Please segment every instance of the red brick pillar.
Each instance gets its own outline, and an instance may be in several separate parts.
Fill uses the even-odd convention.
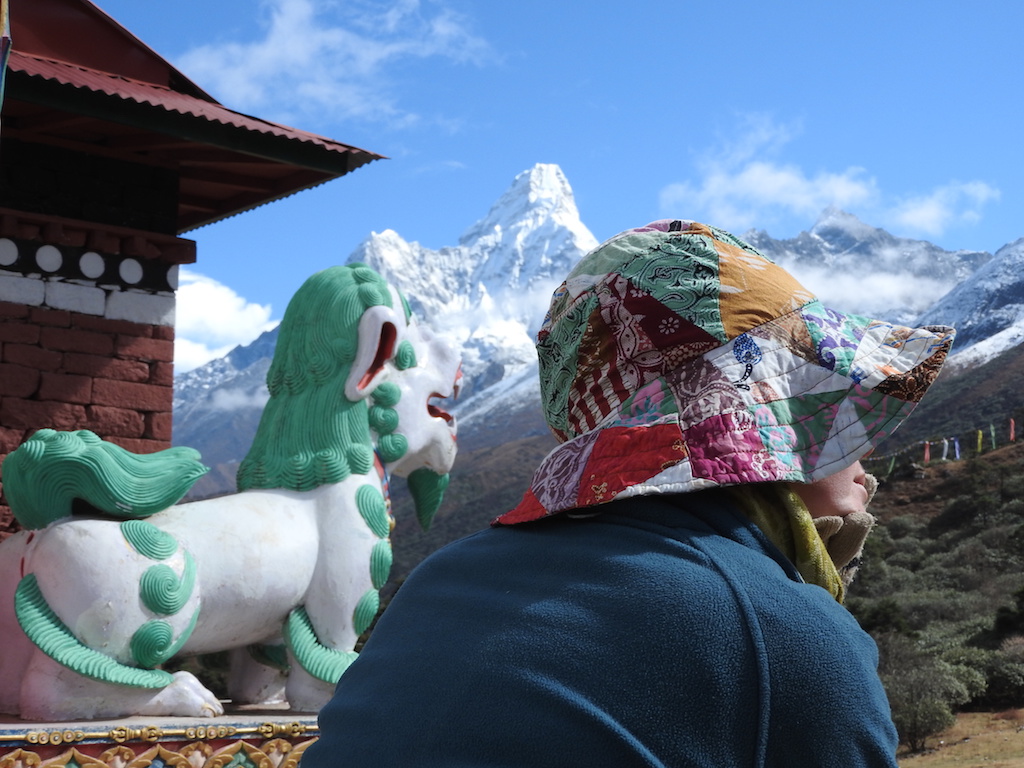
[[[147,453],[170,447],[173,395],[174,292],[178,268],[167,260],[127,255],[121,246],[130,240],[123,234],[106,232],[101,240],[107,252],[90,249],[85,234],[80,245],[41,243],[35,238],[0,237],[0,460],[38,429],[89,430],[134,452]],[[166,236],[162,238],[176,246],[177,262],[194,253],[194,244]],[[17,528],[6,507],[0,505],[0,538]],[[139,233],[132,233],[131,246],[161,255],[159,243],[139,242]]]

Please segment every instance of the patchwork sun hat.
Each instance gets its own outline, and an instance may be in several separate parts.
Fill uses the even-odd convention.
[[[556,291],[538,338],[541,392],[547,423],[561,443],[543,461],[521,503],[494,524],[515,524],[636,495],[690,492],[714,487],[773,481],[813,482],[841,470],[867,454],[905,419],[937,376],[956,332],[945,326],[912,329],[829,309],[787,272],[740,239],[720,229],[690,221],[664,220],[614,236],[584,257]]]

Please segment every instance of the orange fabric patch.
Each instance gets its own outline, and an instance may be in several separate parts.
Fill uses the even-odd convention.
[[[732,339],[739,335],[802,306],[816,297],[781,268],[774,264],[729,244],[716,240],[714,244],[719,254],[719,277],[721,285],[719,300],[720,315],[727,338]]]

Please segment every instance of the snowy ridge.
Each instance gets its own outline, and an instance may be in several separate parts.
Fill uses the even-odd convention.
[[[985,362],[1020,342],[1024,335],[1024,237],[999,249],[991,260],[944,296],[918,318],[917,322],[922,325],[939,324],[953,325],[958,331],[952,360],[956,367]]]
[[[787,269],[828,305],[847,312],[854,312],[903,324],[912,324],[917,317],[992,257],[990,253],[977,251],[946,251],[928,242],[896,237],[882,229],[871,227],[852,215],[834,208],[827,208],[811,229],[789,240],[775,240],[762,231],[753,231],[746,234],[745,239],[768,256]]]
[[[278,331],[276,327],[263,333],[250,344],[237,347],[224,356],[183,374],[175,378],[173,410],[175,421],[184,420],[196,409],[203,410],[204,406],[217,408],[230,403],[230,398],[225,400],[225,394],[230,384],[262,407],[268,396],[264,381],[276,342]]]

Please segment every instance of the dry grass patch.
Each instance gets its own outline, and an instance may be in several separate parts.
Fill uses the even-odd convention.
[[[954,726],[928,741],[931,748],[927,752],[916,755],[909,755],[902,751],[899,755],[899,768],[991,768],[1024,768],[1024,711],[1017,709],[994,713],[960,713]]]

